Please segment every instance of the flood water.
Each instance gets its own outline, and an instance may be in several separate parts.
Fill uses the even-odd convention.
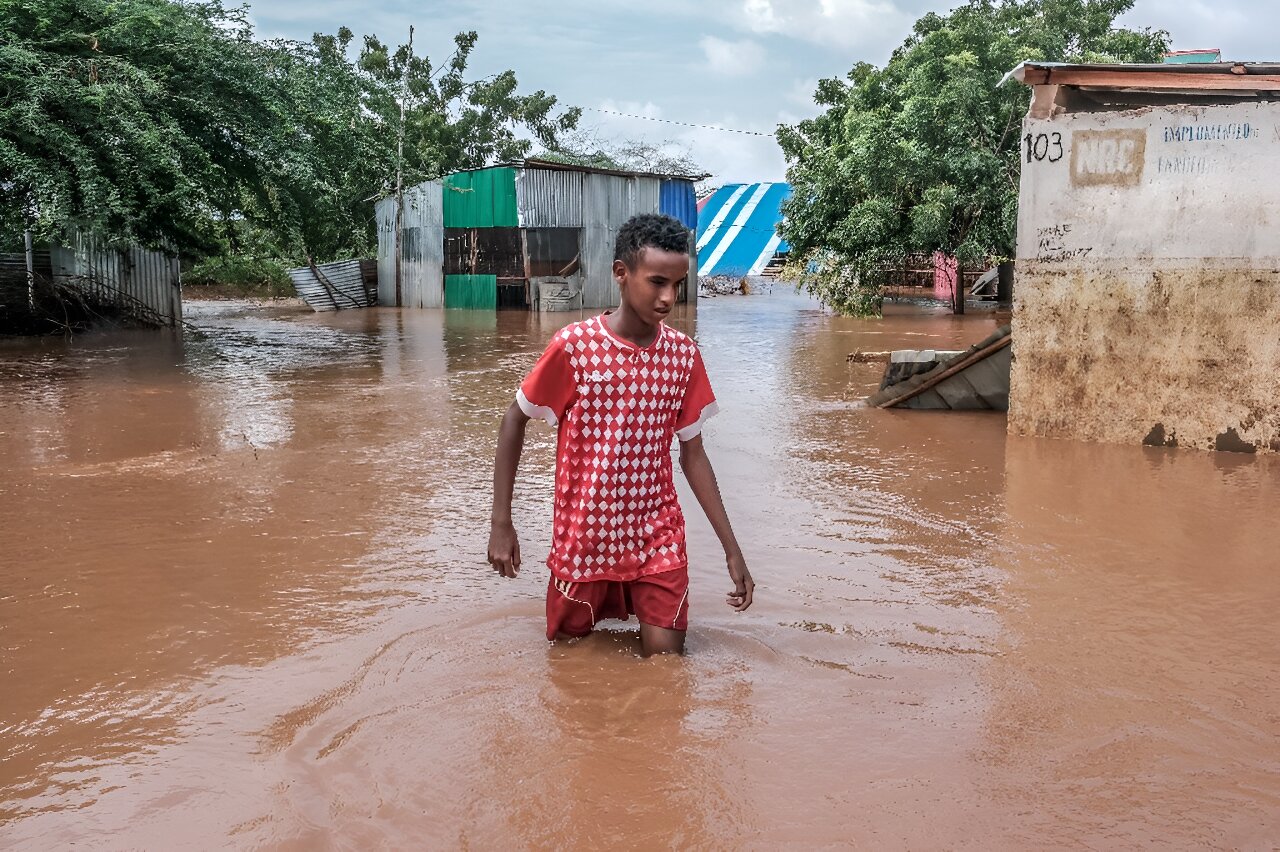
[[[1280,836],[1280,459],[1006,438],[1003,415],[865,410],[856,403],[878,384],[880,366],[845,364],[853,350],[963,347],[989,334],[994,317],[892,306],[883,321],[831,318],[801,296],[782,293],[712,299],[671,324],[697,335],[723,410],[705,432],[729,510],[760,588],[749,613],[728,610],[722,552],[684,485],[693,583],[688,657],[640,660],[632,621],[568,646],[542,639],[554,433],[532,423],[515,506],[527,564],[518,580],[499,581],[485,563],[492,455],[499,416],[547,339],[570,315],[375,310],[329,314],[233,303],[189,304],[199,335],[120,333],[0,345],[0,846],[18,848],[584,848],[587,844],[625,848],[1274,848]]]

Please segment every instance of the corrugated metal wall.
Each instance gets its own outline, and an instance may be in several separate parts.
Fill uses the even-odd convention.
[[[455,274],[446,277],[445,288],[445,307],[452,309],[480,309],[495,310],[497,306],[497,276],[490,274],[475,274],[471,275]]]
[[[698,209],[694,182],[687,180],[662,180],[660,192],[660,212],[678,219],[690,230],[696,231],[698,222]]]
[[[179,258],[161,252],[135,247],[120,250],[101,247],[92,237],[77,235],[70,246],[54,247],[50,252],[54,279],[77,288],[106,304],[115,304],[141,321],[168,326],[180,325],[182,318],[182,308]]]
[[[383,306],[395,306],[395,253],[396,200],[393,196],[382,199],[375,204],[375,215],[377,226],[377,303]]]
[[[517,202],[520,228],[568,227],[579,228],[583,226],[583,195],[585,174],[581,172],[538,169],[520,169],[516,179]]]
[[[443,180],[443,221],[445,227],[457,228],[518,227],[516,180],[516,170],[509,167],[495,167],[449,175]]]
[[[595,309],[615,306],[618,300],[617,291],[612,275],[613,254],[618,231],[629,218],[640,213],[656,213],[660,210],[661,180],[657,178],[586,174],[584,184],[583,218],[585,223],[583,242],[584,308]],[[691,290],[696,293],[696,285]]]
[[[369,307],[369,294],[365,286],[361,259],[317,265],[316,269],[322,277],[318,277],[310,266],[287,270],[299,297],[317,312]]]
[[[443,246],[443,190],[440,182],[429,181],[405,190],[401,246],[401,307],[438,308],[444,305]],[[378,230],[378,304],[396,306],[395,265],[395,237],[396,203],[394,197],[379,201],[376,207]]]

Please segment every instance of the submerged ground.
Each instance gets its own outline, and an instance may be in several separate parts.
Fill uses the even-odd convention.
[[[1006,438],[1003,415],[873,411],[856,404],[880,379],[877,365],[845,365],[854,349],[961,348],[988,335],[995,318],[892,305],[882,322],[832,318],[803,298],[783,292],[709,300],[672,324],[698,336],[723,407],[705,438],[759,587],[755,607],[737,616],[722,604],[727,580],[716,541],[686,491],[693,583],[689,657],[640,661],[627,626],[566,647],[541,640],[553,433],[534,423],[516,501],[527,566],[518,581],[499,582],[484,563],[493,437],[519,380],[565,315],[374,310],[326,314],[237,303],[192,303],[186,316],[204,331],[179,340],[146,332],[0,345],[0,846],[476,847],[681,846],[688,848],[1186,846],[1269,848],[1280,834],[1280,524],[1280,459]]]

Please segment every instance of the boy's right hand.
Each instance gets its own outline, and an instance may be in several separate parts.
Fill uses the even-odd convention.
[[[514,578],[517,574],[521,563],[520,550],[516,531],[512,522],[496,522],[492,524],[488,550],[488,562],[500,576]]]

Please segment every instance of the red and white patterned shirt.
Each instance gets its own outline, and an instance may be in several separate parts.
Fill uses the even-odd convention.
[[[717,412],[716,402],[696,343],[683,333],[662,325],[653,343],[645,349],[612,334],[603,315],[570,325],[556,334],[516,396],[525,415],[559,427],[552,547],[547,562],[554,576],[565,581],[621,581],[686,567],[685,525],[673,482],[671,443],[674,435],[687,442],[699,434],[706,419]]]

